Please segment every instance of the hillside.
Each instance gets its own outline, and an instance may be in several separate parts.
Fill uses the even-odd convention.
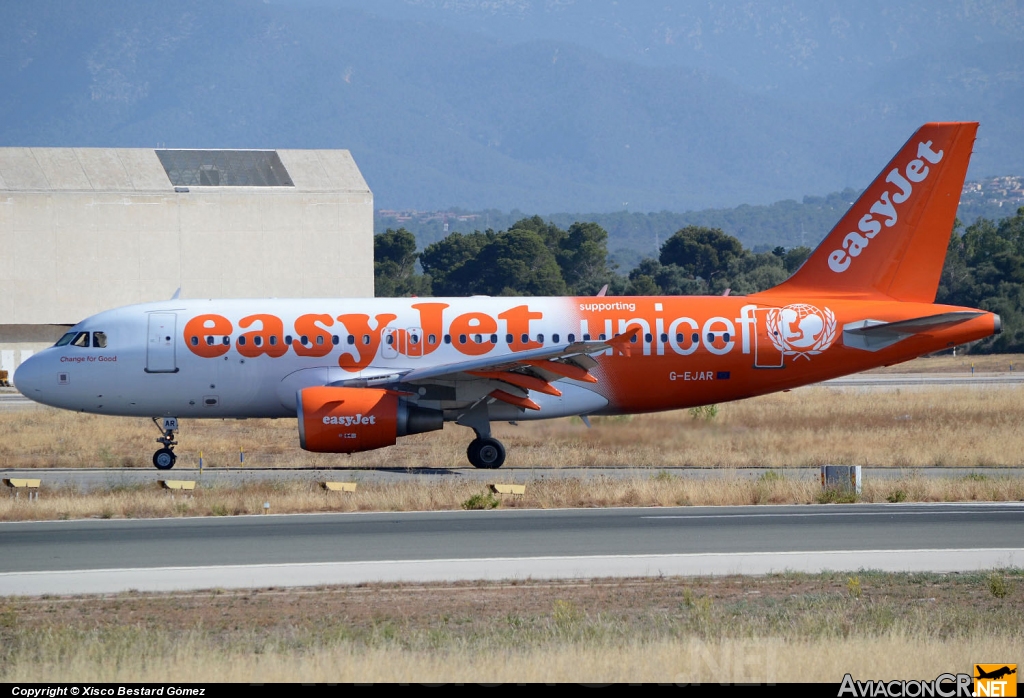
[[[378,3],[238,0],[150,4],[115,0],[79,2],[0,3],[0,145],[349,148],[383,208],[561,211],[680,211],[762,204],[864,185],[918,125],[928,120],[973,119],[983,122],[971,173],[972,177],[1024,172],[1024,42],[1019,37],[1024,11],[1012,3],[915,0],[896,9],[875,1],[839,9],[804,0],[769,10],[712,2],[684,12],[663,3],[488,1],[382,0]]]

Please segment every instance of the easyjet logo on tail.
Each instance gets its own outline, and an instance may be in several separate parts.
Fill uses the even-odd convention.
[[[849,232],[843,240],[841,249],[834,250],[829,254],[828,261],[829,268],[834,272],[839,273],[845,272],[850,266],[854,257],[859,256],[869,245],[871,240],[882,231],[883,223],[886,228],[894,227],[898,219],[898,207],[905,203],[913,193],[913,185],[921,183],[929,176],[930,170],[929,164],[934,165],[942,160],[944,153],[941,149],[937,152],[932,149],[932,141],[918,143],[917,158],[909,161],[901,174],[899,167],[893,168],[886,177],[885,181],[896,186],[896,191],[885,190],[871,206],[868,213],[861,217],[858,223],[858,232]]]

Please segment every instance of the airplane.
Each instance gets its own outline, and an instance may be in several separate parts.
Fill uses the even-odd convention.
[[[296,418],[300,447],[312,452],[351,453],[392,446],[402,436],[439,430],[449,421],[474,430],[466,455],[475,468],[499,468],[506,459],[505,447],[491,435],[491,423],[581,416],[643,413],[721,403],[788,389],[899,362],[984,338],[1001,331],[1000,316],[983,310],[934,304],[936,292],[978,126],[975,122],[929,123],[919,128],[790,279],[773,288],[746,296],[684,297],[526,297],[172,300],[112,309],[87,318],[19,366],[13,381],[22,394],[42,404],[87,413],[152,417],[161,433],[152,463],[159,469],[173,468],[180,418]]]

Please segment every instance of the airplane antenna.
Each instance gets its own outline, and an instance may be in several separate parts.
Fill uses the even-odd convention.
[[[181,290],[181,287],[179,286],[172,296],[170,300],[175,300],[179,299],[180,294]]]

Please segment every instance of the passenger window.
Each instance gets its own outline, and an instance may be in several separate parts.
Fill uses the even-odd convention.
[[[445,344],[451,344],[451,337],[449,334],[445,334],[443,340]]]
[[[480,344],[484,341],[481,334],[478,334],[474,335],[474,341],[476,344]]]
[[[93,332],[93,346],[97,348],[107,348],[107,338],[105,332]]]
[[[316,339],[316,344],[319,345],[323,345],[324,341],[323,335],[318,335]]]
[[[660,335],[660,341],[664,343],[668,341],[668,336],[665,332]]]
[[[305,346],[308,342],[308,336],[304,335],[300,337],[300,343]]]
[[[198,346],[199,342],[199,338],[196,336],[192,336],[190,340],[191,345],[194,346]]]
[[[498,336],[497,334],[493,334],[491,335],[490,336],[490,342],[493,346],[493,344],[497,344],[498,340]]]
[[[410,337],[410,342],[414,345],[418,344],[419,342],[419,336],[416,334],[411,334]]]
[[[369,335],[368,334],[364,334],[362,338],[362,343],[365,345],[369,345],[371,340]]]
[[[290,335],[286,335],[284,340],[286,345],[291,345],[292,343],[292,336]]]
[[[636,343],[638,339],[638,338],[637,334],[633,334],[630,338],[630,342],[632,343]],[[602,335],[602,340],[604,337],[604,335]]]
[[[65,334],[58,340],[54,346],[65,346],[71,343],[71,342],[78,334],[74,332],[70,332]]]
[[[348,345],[354,345],[355,343],[355,339],[354,335],[349,335],[347,336],[346,341]]]
[[[240,346],[245,346],[246,342],[246,337],[243,335],[238,338],[237,343]]]
[[[429,335],[428,336],[428,344],[433,345],[437,343],[436,336],[437,335],[431,334]]]
[[[206,343],[208,346],[212,346],[214,344],[214,340],[213,336],[207,336],[206,339]]]
[[[538,334],[537,337],[537,342],[543,344],[544,342],[544,335],[542,334]]]
[[[571,343],[575,343],[576,339],[574,334],[570,333],[568,336],[568,342]]]
[[[222,339],[222,344],[225,346],[230,346],[231,341],[229,336],[223,336]]]
[[[696,333],[693,333],[691,337],[691,341],[695,344],[699,342],[699,334],[695,332]]]
[[[337,345],[338,345],[340,341],[340,337],[337,335],[332,335],[332,344],[336,346]]]
[[[529,342],[529,338],[528,334],[522,334],[521,337],[521,342],[525,344]]]
[[[386,342],[389,346],[394,344],[394,337],[392,334],[388,334],[385,339]]]
[[[599,340],[601,341],[605,341],[607,337],[606,338],[606,334],[603,333],[599,335]]]
[[[262,345],[262,337],[258,335],[254,337],[254,345],[258,347]]]
[[[677,333],[676,336],[676,342],[681,344],[684,340],[684,335],[681,333]]]
[[[276,346],[278,340],[277,336],[272,335],[269,339],[269,344],[272,346]]]
[[[647,333],[643,336],[645,337],[645,341],[649,343],[653,341],[653,337],[651,333]]]
[[[461,344],[465,344],[467,340],[467,335],[463,334],[459,336],[459,343]]]
[[[583,335],[583,341],[590,341],[591,339],[591,335],[588,333],[587,333]]]
[[[558,344],[559,342],[560,335],[556,333],[552,335],[552,339],[553,343]]]
[[[89,347],[89,332],[80,332],[71,342],[72,345],[78,347]]]
[[[511,344],[513,341],[513,335],[511,334],[506,334],[506,338],[505,339],[506,343]]]

